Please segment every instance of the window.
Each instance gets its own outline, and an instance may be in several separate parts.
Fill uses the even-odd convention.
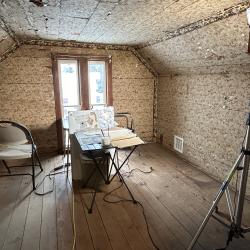
[[[61,95],[62,115],[63,119],[68,119],[68,112],[71,111],[79,110],[81,109],[80,88],[78,75],[78,64],[77,60],[58,60],[58,64],[59,78]]]
[[[103,61],[89,61],[88,64],[88,75],[89,79],[88,80],[89,96],[89,100],[90,106],[103,105],[107,104],[106,103],[106,77],[105,62]]]
[[[102,105],[109,106],[113,105],[112,96],[112,65],[110,56],[95,56],[93,57],[89,56],[58,54],[53,56],[53,69],[54,85],[56,109],[57,130],[58,136],[59,150],[61,149],[63,144],[62,127],[62,119],[68,119],[68,112],[83,109],[90,109],[96,106],[100,106]]]

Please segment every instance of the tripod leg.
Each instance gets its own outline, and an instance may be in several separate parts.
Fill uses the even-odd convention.
[[[228,207],[231,220],[233,223],[233,209],[234,211],[231,198],[230,193],[228,187],[225,192],[226,196],[227,203]]]
[[[194,249],[193,248],[200,235],[204,229],[209,219],[212,215],[218,204],[222,196],[229,185],[230,182],[241,161],[244,155],[243,151],[239,156],[229,174],[225,181],[223,183],[213,202],[213,203],[208,213],[203,221],[194,237],[191,242],[188,248],[188,250]]]
[[[236,226],[237,228],[241,228],[242,218],[245,199],[246,190],[248,175],[250,160],[250,153],[249,155],[250,149],[250,113],[248,123],[245,143],[243,152],[244,156],[243,165],[243,169],[241,177],[239,193],[237,205],[236,214]]]
[[[219,213],[219,209],[217,205],[215,208],[215,213]]]

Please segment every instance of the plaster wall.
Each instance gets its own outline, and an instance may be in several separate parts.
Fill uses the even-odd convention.
[[[157,102],[157,123],[156,127],[158,139],[163,135],[163,144],[173,151],[174,134],[184,138],[184,151],[181,156],[201,169],[220,180],[224,179],[240,151],[245,129],[246,114],[250,109],[248,105],[250,101],[250,57],[247,52],[249,31],[246,21],[245,12],[222,20],[185,34],[141,49],[141,53],[145,58],[149,58],[152,65],[158,72],[160,76],[157,91],[158,95]],[[247,190],[250,195],[250,182]]]
[[[199,74],[194,74],[159,77],[158,100],[158,118],[157,125],[158,135],[163,135],[163,144],[168,148],[173,150],[174,135],[178,135],[184,139],[184,153],[179,155],[192,163],[202,170],[220,180],[224,179],[231,168],[233,163],[240,152],[241,146],[245,131],[246,114],[250,111],[249,103],[250,99],[250,73],[237,73]],[[248,185],[248,194],[250,194],[250,182]]]
[[[135,128],[137,133],[146,140],[151,140],[153,135],[153,113],[154,83],[155,79],[145,66],[129,51],[113,50],[63,47],[51,46],[22,45],[12,54],[7,59],[0,63],[0,119],[8,119],[17,121],[22,123],[29,127],[40,150],[45,152],[57,150],[57,141],[54,92],[52,70],[51,53],[67,53],[97,55],[112,55],[112,69],[113,95],[115,111],[119,112],[126,111],[131,112],[135,121]]]

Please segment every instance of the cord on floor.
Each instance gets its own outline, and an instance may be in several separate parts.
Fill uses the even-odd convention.
[[[111,195],[116,196],[112,194],[114,192],[121,188],[123,186],[123,182],[121,182],[121,184],[117,187],[107,193],[103,196],[103,201],[107,202],[108,203],[115,204],[123,202],[135,202],[131,199],[120,199],[115,201],[111,201],[106,198]],[[148,235],[152,244],[156,250],[160,250],[159,248],[154,241],[150,232],[149,227],[149,226],[145,212],[144,205],[143,207],[142,203],[137,200],[136,199],[136,204],[139,204],[140,208],[141,207],[143,215],[147,230]]]
[[[50,190],[41,193],[36,190],[33,192],[38,195],[42,196],[53,192],[55,187],[55,176],[59,174],[62,174],[67,172],[67,170],[56,172],[64,167],[64,165],[60,165],[60,166],[53,169],[46,175],[43,178],[40,183],[36,185],[36,189],[38,189],[44,182],[46,178],[48,178],[53,181],[52,187]],[[73,239],[72,250],[74,250],[76,245],[76,225],[75,220],[74,193],[73,188],[71,184],[68,179],[68,181],[70,186],[71,186],[72,190],[72,217]],[[112,203],[129,202],[133,202],[133,200],[131,199],[121,199],[114,201],[110,201],[106,198],[111,195],[112,195],[112,193],[119,189],[123,186],[123,182],[122,181],[120,185],[104,195],[103,200],[104,201],[108,203]],[[136,203],[141,207],[146,226],[147,230],[147,232],[152,243],[156,250],[160,250],[159,249],[153,239],[150,232],[148,223],[144,208],[141,202],[140,202],[136,200]],[[151,166],[149,171],[145,171],[138,168],[130,169],[132,170],[122,173],[123,177],[129,178],[133,172],[138,171],[145,174],[149,174],[154,170]],[[91,192],[83,192],[85,193],[92,194],[94,193],[90,191]],[[95,188],[94,192],[96,192]]]

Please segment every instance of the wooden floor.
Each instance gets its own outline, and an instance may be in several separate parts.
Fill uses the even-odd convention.
[[[213,179],[189,165],[172,153],[155,144],[143,146],[132,156],[128,166],[124,166],[124,171],[135,167],[147,171],[151,166],[154,171],[150,174],[144,174],[140,172],[135,172],[126,180],[136,198],[144,207],[149,229],[153,239],[159,249],[186,249],[198,227],[204,217],[219,186]],[[30,176],[0,178],[0,249],[9,250],[23,249],[32,250],[40,249],[45,250],[60,249],[71,250],[73,244],[72,209],[72,184],[66,178],[66,174],[60,174],[55,177],[55,191],[45,196],[39,196],[33,193],[30,194],[31,187]],[[142,209],[139,205],[128,202],[123,202],[116,204],[111,204],[103,201],[103,194],[120,185],[120,181],[116,180],[110,184],[102,187],[103,192],[97,194],[92,215],[87,213],[86,207],[90,201],[91,195],[74,185],[74,205],[76,229],[76,250],[103,249],[110,249],[123,250],[132,249],[137,250],[154,248],[148,235]],[[227,234],[227,229],[211,219],[194,249],[205,249],[209,250],[224,247]],[[52,157],[42,161],[45,171],[38,176],[36,181],[40,182],[44,175],[62,162],[62,157]],[[245,234],[246,239],[234,239],[227,249],[250,249],[250,235]],[[114,195],[107,198],[114,201],[121,198],[129,199],[127,190],[123,187],[114,192]],[[246,202],[244,222],[250,226],[250,203]],[[46,191],[52,187],[52,180],[47,179],[38,191]],[[226,211],[225,200],[223,199],[220,206],[222,211]],[[1,171],[5,170],[1,166]]]

